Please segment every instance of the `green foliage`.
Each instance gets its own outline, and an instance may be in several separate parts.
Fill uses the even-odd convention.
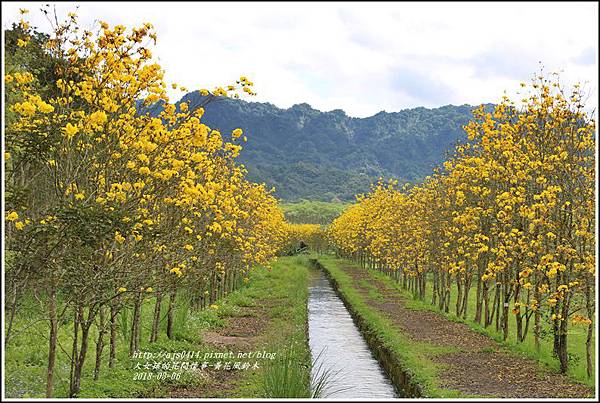
[[[287,221],[296,224],[313,224],[328,225],[344,211],[349,205],[349,203],[337,202],[309,201],[305,199],[297,203],[284,203],[280,204]]]
[[[173,329],[175,329],[174,334],[174,339],[193,341],[197,340],[197,337],[187,337],[185,333],[193,333],[188,331],[188,329],[193,331],[193,329],[189,329],[188,323],[188,319],[190,315],[191,303],[191,296],[187,293],[183,293],[182,295],[178,295],[174,306],[173,315]],[[185,331],[178,331],[181,329],[185,329]]]
[[[117,328],[120,334],[122,340],[124,344],[129,344],[130,340],[131,319],[133,315],[133,308],[126,308],[128,307],[122,309],[117,316]]]

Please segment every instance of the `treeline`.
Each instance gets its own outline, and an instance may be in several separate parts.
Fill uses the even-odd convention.
[[[548,327],[552,335],[554,355],[559,359],[561,372],[566,372],[570,363],[567,350],[570,325],[587,326],[587,376],[593,376],[593,322],[595,315],[595,157],[595,123],[585,110],[584,96],[577,85],[567,92],[556,78],[540,75],[534,79],[519,107],[507,98],[490,113],[481,108],[474,112],[475,118],[464,127],[470,142],[457,146],[453,156],[421,184],[399,189],[395,183],[380,183],[332,223],[328,235],[342,255],[354,258],[365,267],[373,267],[387,272],[423,300],[428,282],[433,290],[431,304],[446,312],[453,310],[461,319],[473,314],[474,321],[486,327],[495,326],[507,340],[510,330],[509,317],[514,316],[513,332],[521,343],[532,329],[536,348],[540,350],[540,340]],[[476,303],[474,312],[468,312],[470,293],[475,293]],[[456,293],[456,305],[450,307],[451,293]]]
[[[285,242],[286,234],[283,215],[270,191],[245,179],[246,171],[236,160],[245,140],[241,128],[223,134],[202,123],[204,108],[191,109],[186,103],[169,103],[161,67],[151,61],[150,45],[157,40],[151,24],[129,30],[120,25],[111,28],[103,21],[95,32],[80,29],[72,13],[65,22],[57,22],[49,36],[36,33],[23,18],[6,33],[5,86],[6,115],[4,164],[6,220],[5,235],[6,275],[7,345],[13,335],[12,323],[22,300],[33,292],[46,309],[48,333],[47,397],[53,396],[56,358],[62,348],[57,341],[59,325],[72,328],[72,345],[64,351],[70,358],[70,397],[78,396],[84,366],[92,342],[96,345],[94,379],[98,378],[107,337],[110,369],[115,365],[117,322],[122,310],[133,310],[130,326],[130,354],[140,347],[140,311],[143,300],[150,296],[156,300],[149,342],[157,341],[160,319],[166,310],[168,338],[174,335],[172,312],[179,293],[193,294],[196,306],[206,306],[239,285],[253,265],[268,263]],[[252,95],[252,82],[244,76],[228,87],[200,91],[208,101],[244,92]],[[158,117],[141,112],[138,106],[151,104],[161,100],[165,107]],[[97,334],[97,340],[90,340],[90,334]]]
[[[296,203],[282,203],[281,205],[286,221],[296,224],[311,224],[328,225],[344,211],[351,203],[333,202],[327,202],[303,200],[303,201]]]

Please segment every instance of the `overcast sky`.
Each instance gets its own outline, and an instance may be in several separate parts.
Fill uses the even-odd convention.
[[[563,82],[587,82],[595,106],[597,94],[598,3],[424,3],[280,3],[138,3],[97,2],[78,4],[81,26],[90,28],[100,20],[129,27],[150,21],[157,29],[158,43],[152,51],[166,72],[166,79],[194,89],[227,84],[244,74],[255,82],[256,101],[270,102],[285,108],[304,101],[321,110],[343,109],[349,116],[366,117],[383,110],[390,112],[419,106],[434,107],[450,104],[497,102],[506,89],[509,95],[518,90],[519,82],[528,80],[542,61],[546,71],[562,70]],[[18,8],[28,8],[31,24],[47,31],[49,25],[38,11],[40,3],[26,2],[2,3],[3,29],[18,19]],[[62,14],[75,9],[77,2],[57,3],[57,10]],[[182,93],[173,93],[178,99]]]

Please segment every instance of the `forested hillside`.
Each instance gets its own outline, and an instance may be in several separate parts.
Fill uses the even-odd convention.
[[[469,105],[455,106],[450,105],[434,109],[420,107],[391,113],[381,112],[368,118],[355,118],[347,116],[341,109],[323,113],[306,104],[298,104],[284,110],[268,103],[248,102],[230,99],[219,99],[208,104],[203,122],[213,128],[227,133],[234,129],[230,122],[237,122],[248,136],[248,140],[241,155],[241,161],[246,164],[251,179],[275,187],[277,197],[290,201],[305,199],[330,201],[335,200],[352,200],[355,194],[368,191],[371,183],[381,176],[398,178],[401,182],[418,180],[428,175],[444,159],[446,151],[452,149],[456,142],[466,139],[462,127],[470,118],[473,107]],[[197,91],[186,95],[182,100],[189,103],[191,109],[201,105],[204,99]]]

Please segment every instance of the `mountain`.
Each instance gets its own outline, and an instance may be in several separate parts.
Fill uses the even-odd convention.
[[[457,106],[449,105],[434,109],[420,107],[391,113],[381,112],[366,118],[349,117],[341,110],[322,112],[305,103],[282,109],[268,103],[249,102],[231,99],[218,99],[205,106],[204,124],[227,134],[239,126],[249,138],[239,159],[247,166],[249,179],[276,187],[276,196],[287,201],[306,199],[327,201],[336,200],[353,200],[355,194],[368,191],[370,186],[378,177],[397,178],[401,182],[418,180],[431,173],[434,166],[439,165],[456,143],[467,139],[462,128],[470,119],[473,106],[467,105]],[[187,102],[192,110],[197,107],[205,100],[197,91],[184,96],[180,102]]]

